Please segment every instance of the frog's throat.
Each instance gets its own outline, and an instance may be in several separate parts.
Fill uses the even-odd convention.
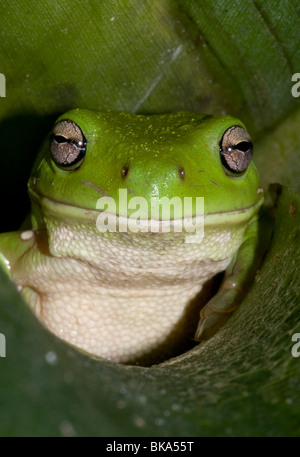
[[[30,188],[30,194],[33,202],[37,203],[41,207],[42,211],[45,215],[51,216],[61,220],[75,220],[90,223],[97,220],[99,214],[104,213],[108,216],[113,215],[108,212],[81,207],[70,204],[60,202],[49,198],[40,194],[39,195]],[[201,215],[185,216],[184,219],[189,221],[190,225],[195,225],[196,218],[203,216],[203,221],[206,227],[209,226],[236,225],[247,223],[257,213],[263,202],[264,199],[262,195],[253,205],[241,209],[230,211],[223,211],[212,213],[207,212]],[[183,218],[163,220],[155,221],[163,225],[164,222],[171,223],[175,227],[177,223],[182,224]],[[131,218],[116,214],[115,216],[118,224],[125,224]],[[140,221],[148,224],[154,219],[148,218]]]

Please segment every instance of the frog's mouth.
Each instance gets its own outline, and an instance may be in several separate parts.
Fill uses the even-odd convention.
[[[214,213],[204,212],[204,205],[201,211],[195,215],[185,215],[181,217],[165,217],[161,218],[141,217],[137,214],[124,215],[100,209],[94,209],[82,207],[52,199],[38,192],[29,185],[29,192],[32,199],[37,205],[41,207],[44,215],[56,218],[65,222],[78,221],[88,225],[95,223],[99,231],[114,231],[125,232],[123,231],[160,233],[169,231],[176,232],[184,231],[190,233],[197,229],[200,230],[202,226],[217,227],[233,226],[247,224],[258,211],[263,202],[263,195],[252,205],[241,209],[230,211],[222,211]]]

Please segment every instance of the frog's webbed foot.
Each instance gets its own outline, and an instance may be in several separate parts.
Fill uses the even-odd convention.
[[[228,277],[228,280],[223,283],[219,292],[204,306],[200,312],[200,320],[195,335],[195,340],[198,341],[209,338],[231,315],[237,308],[242,298],[242,290],[229,283],[233,279]]]

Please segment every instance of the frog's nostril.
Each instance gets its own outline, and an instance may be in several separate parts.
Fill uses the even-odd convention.
[[[123,177],[124,179],[127,175],[129,171],[129,166],[125,165],[127,166],[123,166],[121,172],[122,179]]]
[[[185,177],[185,171],[183,167],[180,167],[178,171],[180,179],[182,179],[182,181]]]

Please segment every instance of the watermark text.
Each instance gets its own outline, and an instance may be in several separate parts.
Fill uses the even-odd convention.
[[[6,339],[4,334],[0,333],[0,357],[6,357]]]
[[[204,197],[187,197],[181,198],[177,196],[171,198],[165,197],[152,197],[149,201],[142,197],[133,197],[128,200],[128,194],[127,189],[119,189],[118,204],[118,209],[115,201],[112,197],[106,196],[99,198],[97,202],[96,208],[101,211],[97,219],[96,225],[99,232],[103,233],[108,232],[148,232],[155,233],[184,232],[186,236],[185,241],[188,243],[200,243],[204,235]],[[191,216],[194,210],[195,216]]]
[[[293,97],[298,98],[300,95],[300,73],[296,73],[292,75],[292,82],[296,82],[295,83],[292,87],[291,92]]]
[[[6,81],[5,76],[4,74],[0,73],[0,97],[6,97]]]
[[[291,340],[294,342],[296,342],[292,347],[291,352],[293,357],[298,358],[300,355],[300,333],[294,333],[292,336]]]

